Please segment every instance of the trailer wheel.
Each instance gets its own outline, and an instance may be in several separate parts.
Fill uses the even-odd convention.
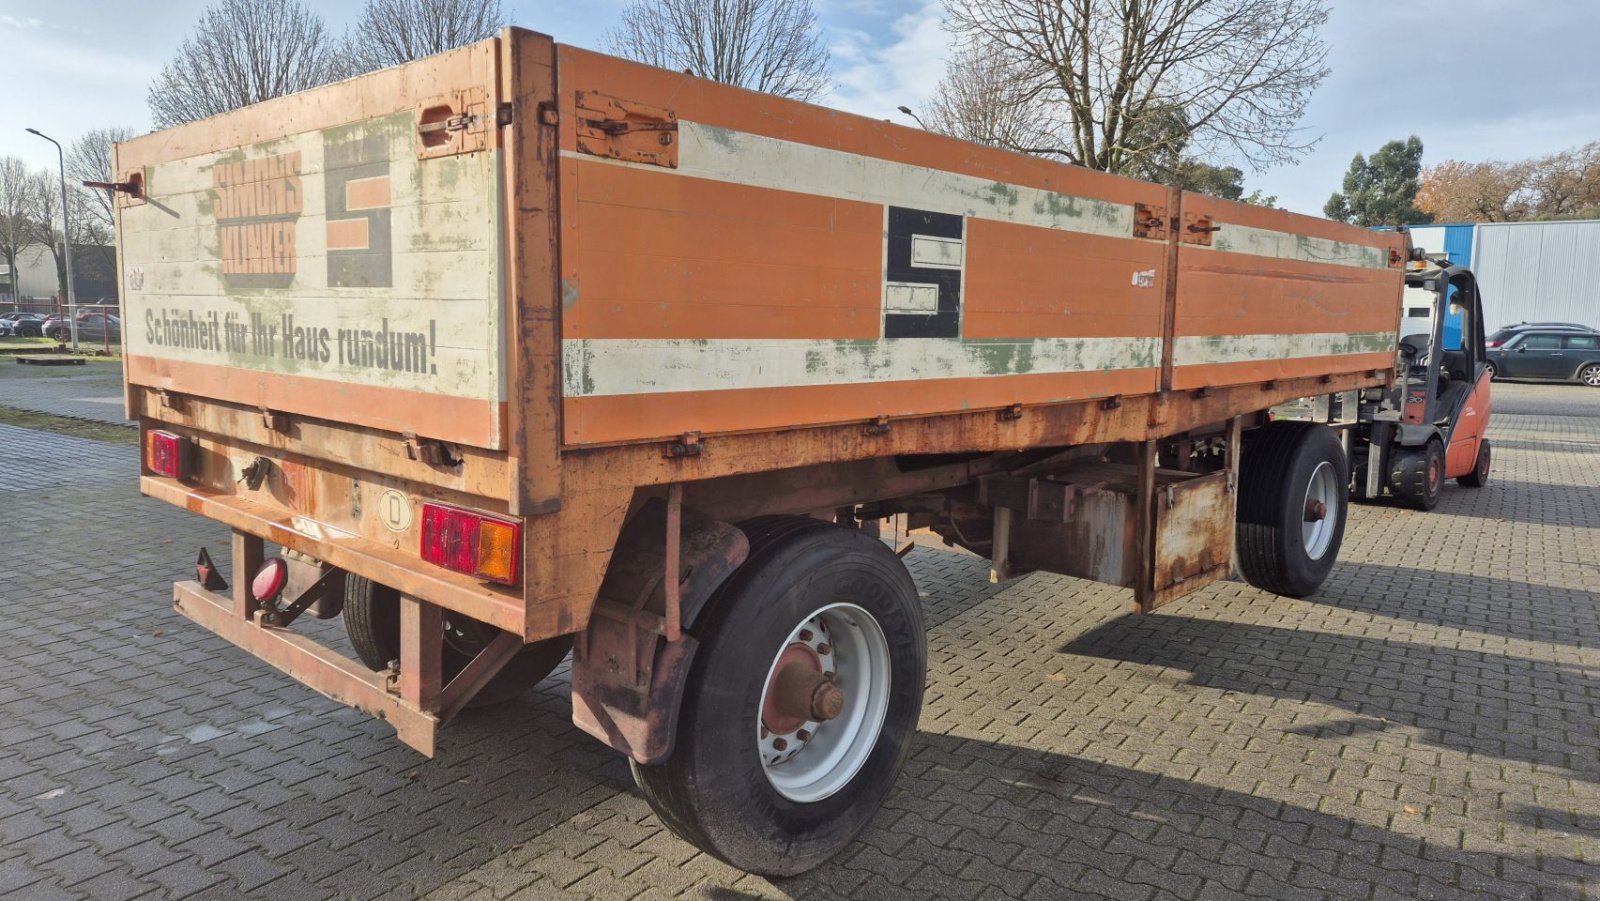
[[[659,817],[682,838],[738,869],[771,876],[792,875],[814,867],[843,849],[869,822],[888,793],[907,754],[921,708],[927,655],[916,587],[898,558],[877,539],[821,521],[769,516],[744,526],[753,541],[749,558],[713,596],[693,627],[700,645],[685,687],[673,756],[660,765],[633,765],[634,780]]]
[[[1489,439],[1481,438],[1479,444],[1479,449],[1473,471],[1457,478],[1457,483],[1464,487],[1479,488],[1483,487],[1488,484],[1491,466],[1491,448]]]
[[[1422,511],[1430,511],[1437,506],[1445,479],[1445,455],[1440,441],[1431,440],[1422,447],[1397,450],[1391,456],[1389,486],[1396,498],[1406,505]]]
[[[348,638],[362,662],[375,671],[384,669],[400,655],[399,591],[353,574],[346,576],[345,601],[342,616]],[[470,708],[484,707],[509,701],[525,693],[549,675],[565,659],[573,644],[572,635],[529,644],[467,703]],[[441,667],[446,684],[501,630],[474,619],[446,610],[444,614],[444,644],[441,657]]]
[[[1315,423],[1280,421],[1262,427],[1244,451],[1240,469],[1236,539],[1239,569],[1249,584],[1280,595],[1302,597],[1314,592],[1328,576],[1340,550],[1347,511],[1350,472],[1340,442],[1330,429]]]

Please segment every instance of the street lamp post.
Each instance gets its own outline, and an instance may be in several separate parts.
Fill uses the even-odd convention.
[[[64,151],[60,143],[54,139],[33,128],[26,128],[27,132],[44,139],[55,145],[58,151],[63,227],[62,232],[65,262],[65,275],[67,299],[67,314],[71,335],[72,348],[75,353],[78,349],[78,327],[73,276],[72,251],[70,236],[69,203],[65,177]]]
[[[919,116],[908,106],[903,105],[898,107],[898,111],[914,120],[918,126],[922,128],[926,131],[931,131]]]

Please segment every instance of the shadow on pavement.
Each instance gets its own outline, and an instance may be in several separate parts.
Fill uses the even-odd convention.
[[[1600,742],[1593,737],[1593,699],[1600,695],[1600,672],[1489,652],[1395,640],[1161,614],[1142,618],[1122,618],[1096,628],[1062,647],[1061,652],[1188,671],[1188,683],[1222,690],[1321,703],[1419,730],[1427,743],[1485,757],[1511,759],[1566,770],[1589,780],[1600,779]]]
[[[1600,631],[1600,593],[1567,587],[1535,584],[1523,581],[1370,563],[1339,563],[1336,576],[1305,602],[1357,612],[1517,639],[1580,647],[1586,646],[1583,637]],[[1589,627],[1574,624],[1576,619],[1589,621]],[[1397,595],[1409,601],[1403,605],[1395,603]]]

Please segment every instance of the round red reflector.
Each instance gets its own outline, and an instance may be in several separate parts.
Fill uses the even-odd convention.
[[[288,578],[288,564],[282,557],[274,557],[265,561],[252,580],[251,591],[256,600],[265,602],[274,598],[283,590]]]

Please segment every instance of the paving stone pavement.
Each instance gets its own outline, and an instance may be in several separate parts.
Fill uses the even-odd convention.
[[[1569,386],[1507,386],[1496,395],[1494,481],[1483,491],[1450,487],[1432,515],[1375,505],[1355,508],[1340,565],[1319,595],[1300,601],[1269,596],[1235,581],[1216,585],[1146,618],[1130,617],[1125,593],[1066,578],[1038,575],[994,587],[977,559],[922,549],[908,558],[930,618],[929,688],[919,737],[898,789],[862,839],[833,862],[804,877],[771,882],[722,867],[664,831],[632,790],[626,765],[570,726],[564,671],[519,702],[463,716],[430,763],[397,743],[388,727],[319,697],[171,612],[169,582],[187,576],[196,545],[226,548],[224,529],[135,493],[133,449],[0,427],[0,462],[47,457],[76,476],[48,489],[11,486],[0,499],[0,896],[20,898],[712,898],[1209,899],[1596,898],[1600,883],[1600,393]]]
[[[15,357],[0,355],[0,405],[80,419],[132,426],[124,413],[121,362],[113,360],[90,359],[80,366],[43,366],[19,364]]]

